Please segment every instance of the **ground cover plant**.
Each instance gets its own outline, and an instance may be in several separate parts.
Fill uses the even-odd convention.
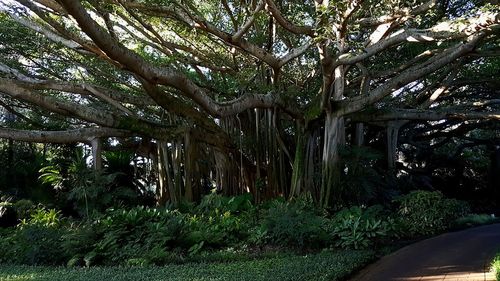
[[[492,268],[492,270],[495,274],[496,280],[499,281],[500,279],[500,253],[498,253],[494,259],[491,266]]]
[[[211,281],[236,280],[246,281],[257,280],[304,280],[308,281],[319,280],[341,280],[352,272],[373,259],[373,251],[364,250],[362,251],[325,251],[320,253],[307,255],[278,257],[254,260],[226,263],[170,265],[161,267],[103,267],[81,268],[12,266],[0,265],[0,280],[7,281],[22,281],[26,280],[41,281],[83,280],[87,281],[108,280],[135,280],[139,281],[154,280],[173,280],[190,280]]]

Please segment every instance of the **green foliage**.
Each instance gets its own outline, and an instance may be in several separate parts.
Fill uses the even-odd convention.
[[[252,198],[251,194],[245,194],[234,197],[224,197],[215,193],[211,193],[203,198],[200,204],[194,208],[194,215],[188,216],[189,232],[185,237],[182,242],[189,247],[189,253],[192,255],[197,253],[205,247],[220,247],[235,244],[245,240],[248,236],[251,228],[256,223],[253,215],[256,211],[252,203]]]
[[[193,209],[194,213],[182,213],[176,210],[137,207],[130,209],[109,209],[103,214],[96,214],[77,224],[70,224],[60,218],[60,212],[53,209],[38,208],[30,211],[30,217],[26,218],[3,239],[1,244],[17,243],[21,246],[28,245],[29,238],[23,238],[33,229],[39,229],[41,236],[45,233],[62,232],[53,236],[53,240],[42,239],[37,242],[48,247],[57,247],[66,254],[50,262],[55,264],[80,265],[95,265],[99,264],[112,265],[134,265],[159,264],[183,262],[211,249],[216,250],[245,243],[256,223],[253,215],[255,210],[248,195],[228,198],[213,194],[204,199],[202,204]],[[24,249],[12,249],[19,258],[11,260],[6,253],[3,260],[15,263],[44,264],[37,258],[30,258],[31,253]],[[31,206],[25,202],[19,205]],[[51,241],[47,245],[42,241]],[[38,247],[43,252],[46,248]],[[48,257],[52,256],[49,250]]]
[[[38,178],[44,183],[52,185],[54,189],[62,189],[63,187],[64,179],[59,168],[58,167],[53,165],[43,167],[38,171],[42,174]]]
[[[431,235],[449,228],[456,219],[469,213],[469,207],[465,202],[452,199],[444,198],[440,192],[436,191],[432,192],[426,191],[413,191],[396,200],[399,205],[398,213],[408,236],[423,235]]]
[[[46,210],[48,209],[42,208],[44,207],[35,209],[30,215],[30,217],[27,221],[26,219],[22,220],[20,226],[23,227],[27,225],[38,225],[44,227],[56,227],[60,226],[61,218],[60,211],[53,209]]]
[[[0,279],[15,281],[25,280],[42,281],[55,281],[70,280],[81,281],[107,280],[111,281],[120,280],[157,280],[182,281],[186,280],[215,281],[229,280],[250,281],[272,281],[276,280],[303,281],[343,280],[355,270],[366,264],[373,259],[373,252],[369,251],[327,251],[316,254],[287,256],[237,262],[209,264],[205,263],[197,264],[171,265],[160,267],[101,267],[78,269],[16,266],[0,265]],[[141,260],[134,260],[135,265],[142,265]]]
[[[98,229],[96,228],[94,224],[89,223],[87,224],[77,225],[73,225],[66,230],[68,231],[64,234],[62,244],[61,242],[61,247],[65,252],[69,258],[69,260],[65,261],[67,266],[90,266],[92,261],[92,255],[96,254],[93,252],[94,246],[99,237],[103,233]]]
[[[495,217],[491,215],[485,214],[471,214],[463,217],[461,217],[455,220],[454,225],[456,227],[469,227],[483,225],[494,223],[500,221]]]
[[[393,235],[393,219],[382,219],[376,208],[363,209],[359,207],[350,207],[352,208],[342,210],[336,214],[331,223],[331,233],[335,240],[335,246],[343,248],[351,248],[358,249],[367,248],[371,246],[382,238],[388,236],[389,234]]]
[[[131,182],[131,179],[127,179],[120,178],[122,174],[119,169],[123,167],[124,159],[128,159],[130,155],[123,153],[107,153],[107,161],[114,172],[110,173],[106,171],[96,171],[87,165],[85,157],[82,150],[78,149],[65,170],[61,165],[50,165],[40,169],[40,179],[43,183],[52,185],[56,189],[64,193],[69,201],[74,203],[76,210],[81,214],[89,217],[91,212],[101,212],[110,207],[115,206],[124,200],[129,201],[128,199],[137,197],[129,188],[115,186],[120,183],[116,180]]]
[[[500,253],[498,253],[494,259],[491,265],[492,269],[495,274],[496,280],[499,281],[500,281]]]
[[[203,197],[200,203],[197,207],[195,211],[198,213],[202,213],[206,214],[216,212],[228,212],[239,213],[251,210],[254,208],[252,202],[252,195],[249,193],[233,197],[225,197],[219,194],[213,192]]]
[[[365,204],[376,197],[379,189],[382,185],[382,176],[374,169],[376,161],[382,159],[382,155],[376,150],[365,147],[355,147],[345,147],[340,151],[344,172],[341,179],[340,186],[341,200],[346,204]]]
[[[18,219],[22,220],[30,218],[32,213],[37,211],[38,210],[31,200],[23,199],[16,201],[13,205],[16,211]]]
[[[107,264],[120,264],[132,259],[147,257],[153,262],[158,262],[168,249],[177,243],[184,236],[187,223],[183,215],[176,211],[153,209],[142,207],[138,207],[130,210],[110,210],[102,217],[96,220],[92,227],[97,233],[97,238],[91,251],[85,254],[83,258],[86,259],[86,264],[102,263]],[[82,236],[81,246],[85,244],[89,236]]]
[[[129,210],[120,209],[107,211],[105,215],[97,217],[94,221],[73,230],[68,237],[70,242],[66,243],[66,249],[80,249],[72,253],[75,264],[105,264],[109,265],[116,264],[163,264],[171,262],[182,262],[186,255],[190,257],[196,255],[209,248],[219,248],[245,241],[250,227],[244,220],[228,211],[222,212],[217,209],[212,212],[192,215],[184,214],[174,210],[148,208],[144,207],[137,207]]]
[[[128,209],[108,209],[104,214],[95,214],[78,223],[62,218],[59,211],[41,207],[35,208],[28,202],[17,203],[29,211],[29,218],[24,218],[17,227],[1,230],[0,247],[7,250],[0,253],[0,261],[18,264],[43,264],[77,266],[113,265],[134,266],[144,266],[187,263],[192,262],[215,262],[246,261],[263,257],[260,253],[266,248],[278,246],[286,250],[310,250],[332,245],[346,249],[360,249],[372,247],[399,235],[404,230],[413,235],[421,234],[408,232],[413,228],[420,229],[422,217],[430,212],[430,206],[438,209],[433,211],[433,224],[426,226],[426,233],[438,231],[439,223],[458,215],[458,208],[465,208],[459,201],[442,198],[441,194],[418,191],[401,198],[399,214],[403,217],[400,221],[394,220],[388,212],[379,205],[368,208],[357,207],[341,210],[330,219],[325,211],[314,206],[312,198],[301,196],[291,203],[279,200],[258,206],[253,206],[248,195],[230,198],[212,194],[203,199],[200,205],[189,208],[192,212],[184,213],[174,209],[139,207]]]
[[[32,214],[30,219],[24,219],[16,228],[4,230],[4,234],[0,236],[0,262],[6,262],[33,265],[54,265],[63,263],[68,257],[68,253],[60,246],[62,242],[65,229],[61,227],[60,215],[58,211],[39,208]]]
[[[53,192],[48,191],[37,179],[37,171],[46,164],[46,160],[44,159],[43,155],[37,146],[14,142],[10,143],[0,139],[0,164],[3,168],[0,171],[0,194],[5,194],[15,198],[29,198],[33,201],[47,203],[53,201]]]
[[[235,215],[228,211],[224,212],[217,211],[213,213],[199,216],[195,215],[189,218],[189,224],[190,232],[184,241],[187,245],[192,245],[190,249],[192,251],[199,247],[197,250],[200,250],[205,243],[207,246],[218,247],[230,244],[233,244],[245,239],[247,235],[250,221],[244,219]]]
[[[305,205],[287,202],[286,203],[276,202],[267,212],[263,221],[263,226],[270,241],[275,244],[299,247],[307,246],[312,247],[316,247],[327,240],[326,230],[322,227],[325,225],[325,218],[317,214]]]

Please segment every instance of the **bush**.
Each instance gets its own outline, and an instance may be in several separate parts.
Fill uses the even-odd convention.
[[[233,197],[225,197],[219,194],[213,192],[203,197],[203,198],[199,205],[194,210],[199,214],[209,214],[217,211],[220,212],[229,212],[237,214],[254,210],[254,207],[252,203],[252,194],[248,193]]]
[[[65,233],[65,228],[61,227],[59,213],[54,210],[37,209],[30,219],[24,220],[15,228],[5,230],[0,240],[0,261],[4,262],[25,264],[32,265],[54,265],[64,263],[68,258],[68,253],[62,248],[63,237]]]
[[[25,219],[21,221],[21,225],[37,225],[47,227],[57,227],[60,225],[61,221],[61,215],[60,211],[56,211],[55,209],[48,209],[48,210],[42,207],[37,209],[36,209],[30,214],[30,218],[27,220]]]
[[[336,247],[347,248],[352,248],[356,249],[367,248],[378,242],[382,238],[394,234],[393,227],[393,220],[381,218],[380,212],[382,212],[375,207],[364,209],[357,207],[350,207],[352,208],[342,210],[336,214],[332,220],[330,232],[334,239]]]
[[[209,214],[189,217],[189,232],[183,241],[190,247],[191,253],[196,250],[196,252],[200,250],[202,246],[221,247],[234,244],[247,238],[251,224],[250,218],[244,219],[228,211],[222,212],[217,210],[211,214]],[[195,248],[199,246],[199,250]]]
[[[426,191],[414,191],[396,200],[399,205],[398,213],[400,216],[401,222],[406,232],[406,235],[412,237],[418,235],[431,235],[442,231],[450,227],[454,221],[458,218],[468,214],[470,210],[468,205],[464,202],[453,199],[444,198],[440,192],[436,191],[432,192]]]
[[[497,281],[500,281],[500,253],[498,253],[494,259],[491,266],[494,273]]]
[[[285,246],[300,247],[307,245],[312,247],[316,247],[328,240],[328,235],[324,228],[326,224],[326,219],[308,208],[296,203],[285,203],[277,202],[274,206],[269,209],[263,221],[263,228],[266,233],[268,238],[272,243]]]
[[[467,227],[483,225],[498,222],[498,218],[495,218],[494,216],[486,214],[471,214],[466,216],[456,219],[454,223],[454,226],[458,228],[463,227]]]
[[[217,195],[204,200],[205,204],[197,208],[194,214],[184,214],[174,210],[138,207],[127,210],[121,209],[110,209],[103,214],[97,214],[77,224],[62,220],[58,211],[39,208],[32,210],[29,206],[30,217],[22,220],[16,228],[8,229],[0,239],[0,247],[10,250],[0,252],[0,261],[27,264],[66,264],[71,266],[78,265],[137,265],[179,263],[204,251],[244,245],[257,220],[252,216],[254,209],[247,196],[224,198]]]
[[[22,220],[25,219],[29,219],[33,213],[37,211],[37,206],[33,204],[33,202],[29,200],[23,199],[16,201],[13,205],[16,211],[18,219]]]
[[[211,247],[218,248],[237,244],[247,239],[251,230],[256,223],[256,209],[252,203],[252,197],[249,193],[234,197],[224,197],[215,193],[211,193],[203,198],[200,204],[194,210],[195,215],[187,215],[189,218],[189,233],[184,242],[190,246],[190,253],[193,254],[199,251],[204,247]]]
[[[175,245],[178,241],[185,233],[186,225],[186,221],[183,215],[176,211],[141,207],[137,207],[130,210],[110,210],[102,217],[98,219],[93,223],[92,228],[96,233],[95,237],[96,241],[92,250],[84,255],[84,260],[86,264],[102,263],[105,264],[121,264],[130,259],[142,258],[149,255],[151,260],[156,260],[156,256],[163,256],[168,249]],[[84,243],[90,236],[81,236]]]
[[[169,263],[185,263],[191,261],[215,261],[246,260],[266,254],[267,249],[277,246],[293,250],[317,248],[335,243],[338,247],[359,249],[368,247],[377,243],[384,237],[390,237],[393,232],[393,222],[385,217],[381,208],[375,207],[364,209],[357,207],[341,211],[331,220],[327,219],[326,212],[315,207],[310,198],[299,198],[293,202],[273,201],[267,208],[259,209],[252,205],[247,195],[229,198],[211,194],[198,206],[193,206],[190,213],[182,213],[176,210],[139,207],[126,210],[122,209],[109,209],[103,214],[96,214],[79,223],[61,218],[59,211],[42,208],[31,209],[30,204],[20,204],[28,206],[30,217],[22,220],[18,227],[3,229],[0,238],[0,249],[8,249],[0,252],[0,262],[78,266],[107,265],[141,266],[152,265],[163,265]]]

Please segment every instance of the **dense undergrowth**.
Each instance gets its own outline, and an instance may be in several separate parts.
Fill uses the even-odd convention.
[[[415,191],[396,200],[392,206],[351,207],[334,212],[316,208],[308,198],[301,198],[291,202],[277,200],[254,206],[249,195],[228,198],[215,194],[207,195],[198,206],[184,204],[175,208],[157,208],[137,207],[129,209],[109,209],[103,213],[96,213],[86,218],[79,220],[61,216],[59,211],[31,205],[27,202],[3,203],[2,208],[15,210],[20,221],[16,227],[0,228],[0,262],[12,264],[86,266],[140,266],[190,263],[194,262],[213,263],[241,261],[246,262],[267,258],[280,258],[280,254],[293,253],[300,254],[320,252],[325,249],[335,250],[346,249],[376,249],[400,239],[411,239],[437,233],[454,226],[454,221],[465,216],[470,211],[466,203],[452,199],[446,199],[438,192]]]

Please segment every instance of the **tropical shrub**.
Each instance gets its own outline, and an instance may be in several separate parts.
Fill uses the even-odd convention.
[[[40,169],[40,179],[43,183],[52,185],[53,188],[65,196],[68,201],[72,203],[75,210],[82,216],[89,217],[91,213],[104,211],[108,208],[120,206],[125,202],[130,202],[137,199],[137,195],[132,186],[122,185],[124,181],[124,174],[119,171],[111,171],[106,170],[96,171],[88,165],[86,158],[82,150],[78,149],[72,159],[67,165],[49,165]],[[107,153],[108,159],[115,159],[114,164],[111,168],[117,169],[117,161],[115,158],[120,158],[114,154]],[[115,155],[115,157],[111,157],[110,155]]]
[[[455,220],[454,225],[454,226],[459,228],[462,227],[467,227],[476,226],[494,223],[499,221],[499,219],[491,215],[485,214],[470,214],[463,217],[461,217]]]
[[[99,218],[94,222],[92,227],[97,233],[96,241],[92,250],[85,254],[83,258],[86,264],[102,263],[105,264],[119,264],[131,259],[138,259],[156,252],[155,256],[165,254],[159,250],[166,251],[173,246],[184,236],[187,225],[183,215],[176,211],[141,207],[137,207],[129,210],[110,210],[103,216]]]
[[[407,236],[426,235],[431,235],[449,228],[456,219],[469,213],[470,209],[467,203],[454,199],[450,199],[444,198],[442,194],[438,191],[413,191],[408,194],[403,196],[395,201],[399,204],[398,213],[403,227]]]
[[[0,239],[0,261],[4,262],[17,263],[32,265],[54,265],[64,263],[68,258],[68,253],[61,247],[64,235],[66,231],[64,227],[61,227],[60,213],[54,210],[48,210],[40,208],[35,213],[31,214],[31,218],[23,220],[17,227],[5,230]]]
[[[18,219],[22,220],[23,219],[29,219],[31,215],[32,214],[38,210],[37,205],[36,205],[30,200],[25,199],[21,199],[13,203],[13,206],[16,211]]]
[[[269,209],[263,220],[263,227],[266,232],[268,239],[275,244],[296,247],[302,247],[306,245],[312,247],[316,247],[322,244],[328,240],[328,235],[324,228],[326,224],[326,219],[312,210],[299,204],[289,202],[285,203],[277,202],[274,206]]]
[[[199,205],[195,207],[195,212],[199,214],[207,214],[215,212],[226,212],[237,213],[237,214],[254,210],[254,207],[252,203],[252,197],[251,193],[248,193],[237,196],[231,197],[226,197],[216,193],[212,192],[202,198],[202,200]]]
[[[109,209],[102,214],[96,213],[79,222],[72,222],[67,219],[61,219],[61,212],[52,209],[34,208],[27,202],[20,204],[29,216],[23,219],[17,227],[7,229],[0,239],[0,246],[10,250],[0,253],[0,261],[28,264],[66,264],[71,266],[78,265],[140,265],[174,263],[183,262],[204,252],[215,251],[225,248],[244,246],[250,234],[250,230],[255,228],[257,220],[252,214],[256,211],[247,195],[233,198],[227,198],[216,195],[212,195],[204,200],[204,204],[192,209],[192,213],[182,213],[176,210],[139,207],[128,209]],[[14,205],[9,202],[9,208]]]
[[[492,269],[495,274],[496,280],[499,281],[500,281],[500,253],[497,253],[497,254],[492,263]]]
[[[384,237],[395,234],[393,227],[394,221],[390,218],[383,218],[380,211],[375,207],[364,209],[360,207],[351,207],[351,208],[340,210],[334,217],[331,222],[330,228],[330,232],[335,242],[334,243],[336,247],[360,249],[370,247]]]
[[[222,212],[217,210],[214,213],[200,216],[195,215],[189,217],[189,228],[190,232],[187,236],[185,242],[192,247],[196,245],[198,247],[205,246],[219,247],[233,244],[246,239],[251,223],[228,211]],[[196,247],[191,249],[192,252]],[[201,243],[204,245],[199,245]]]

